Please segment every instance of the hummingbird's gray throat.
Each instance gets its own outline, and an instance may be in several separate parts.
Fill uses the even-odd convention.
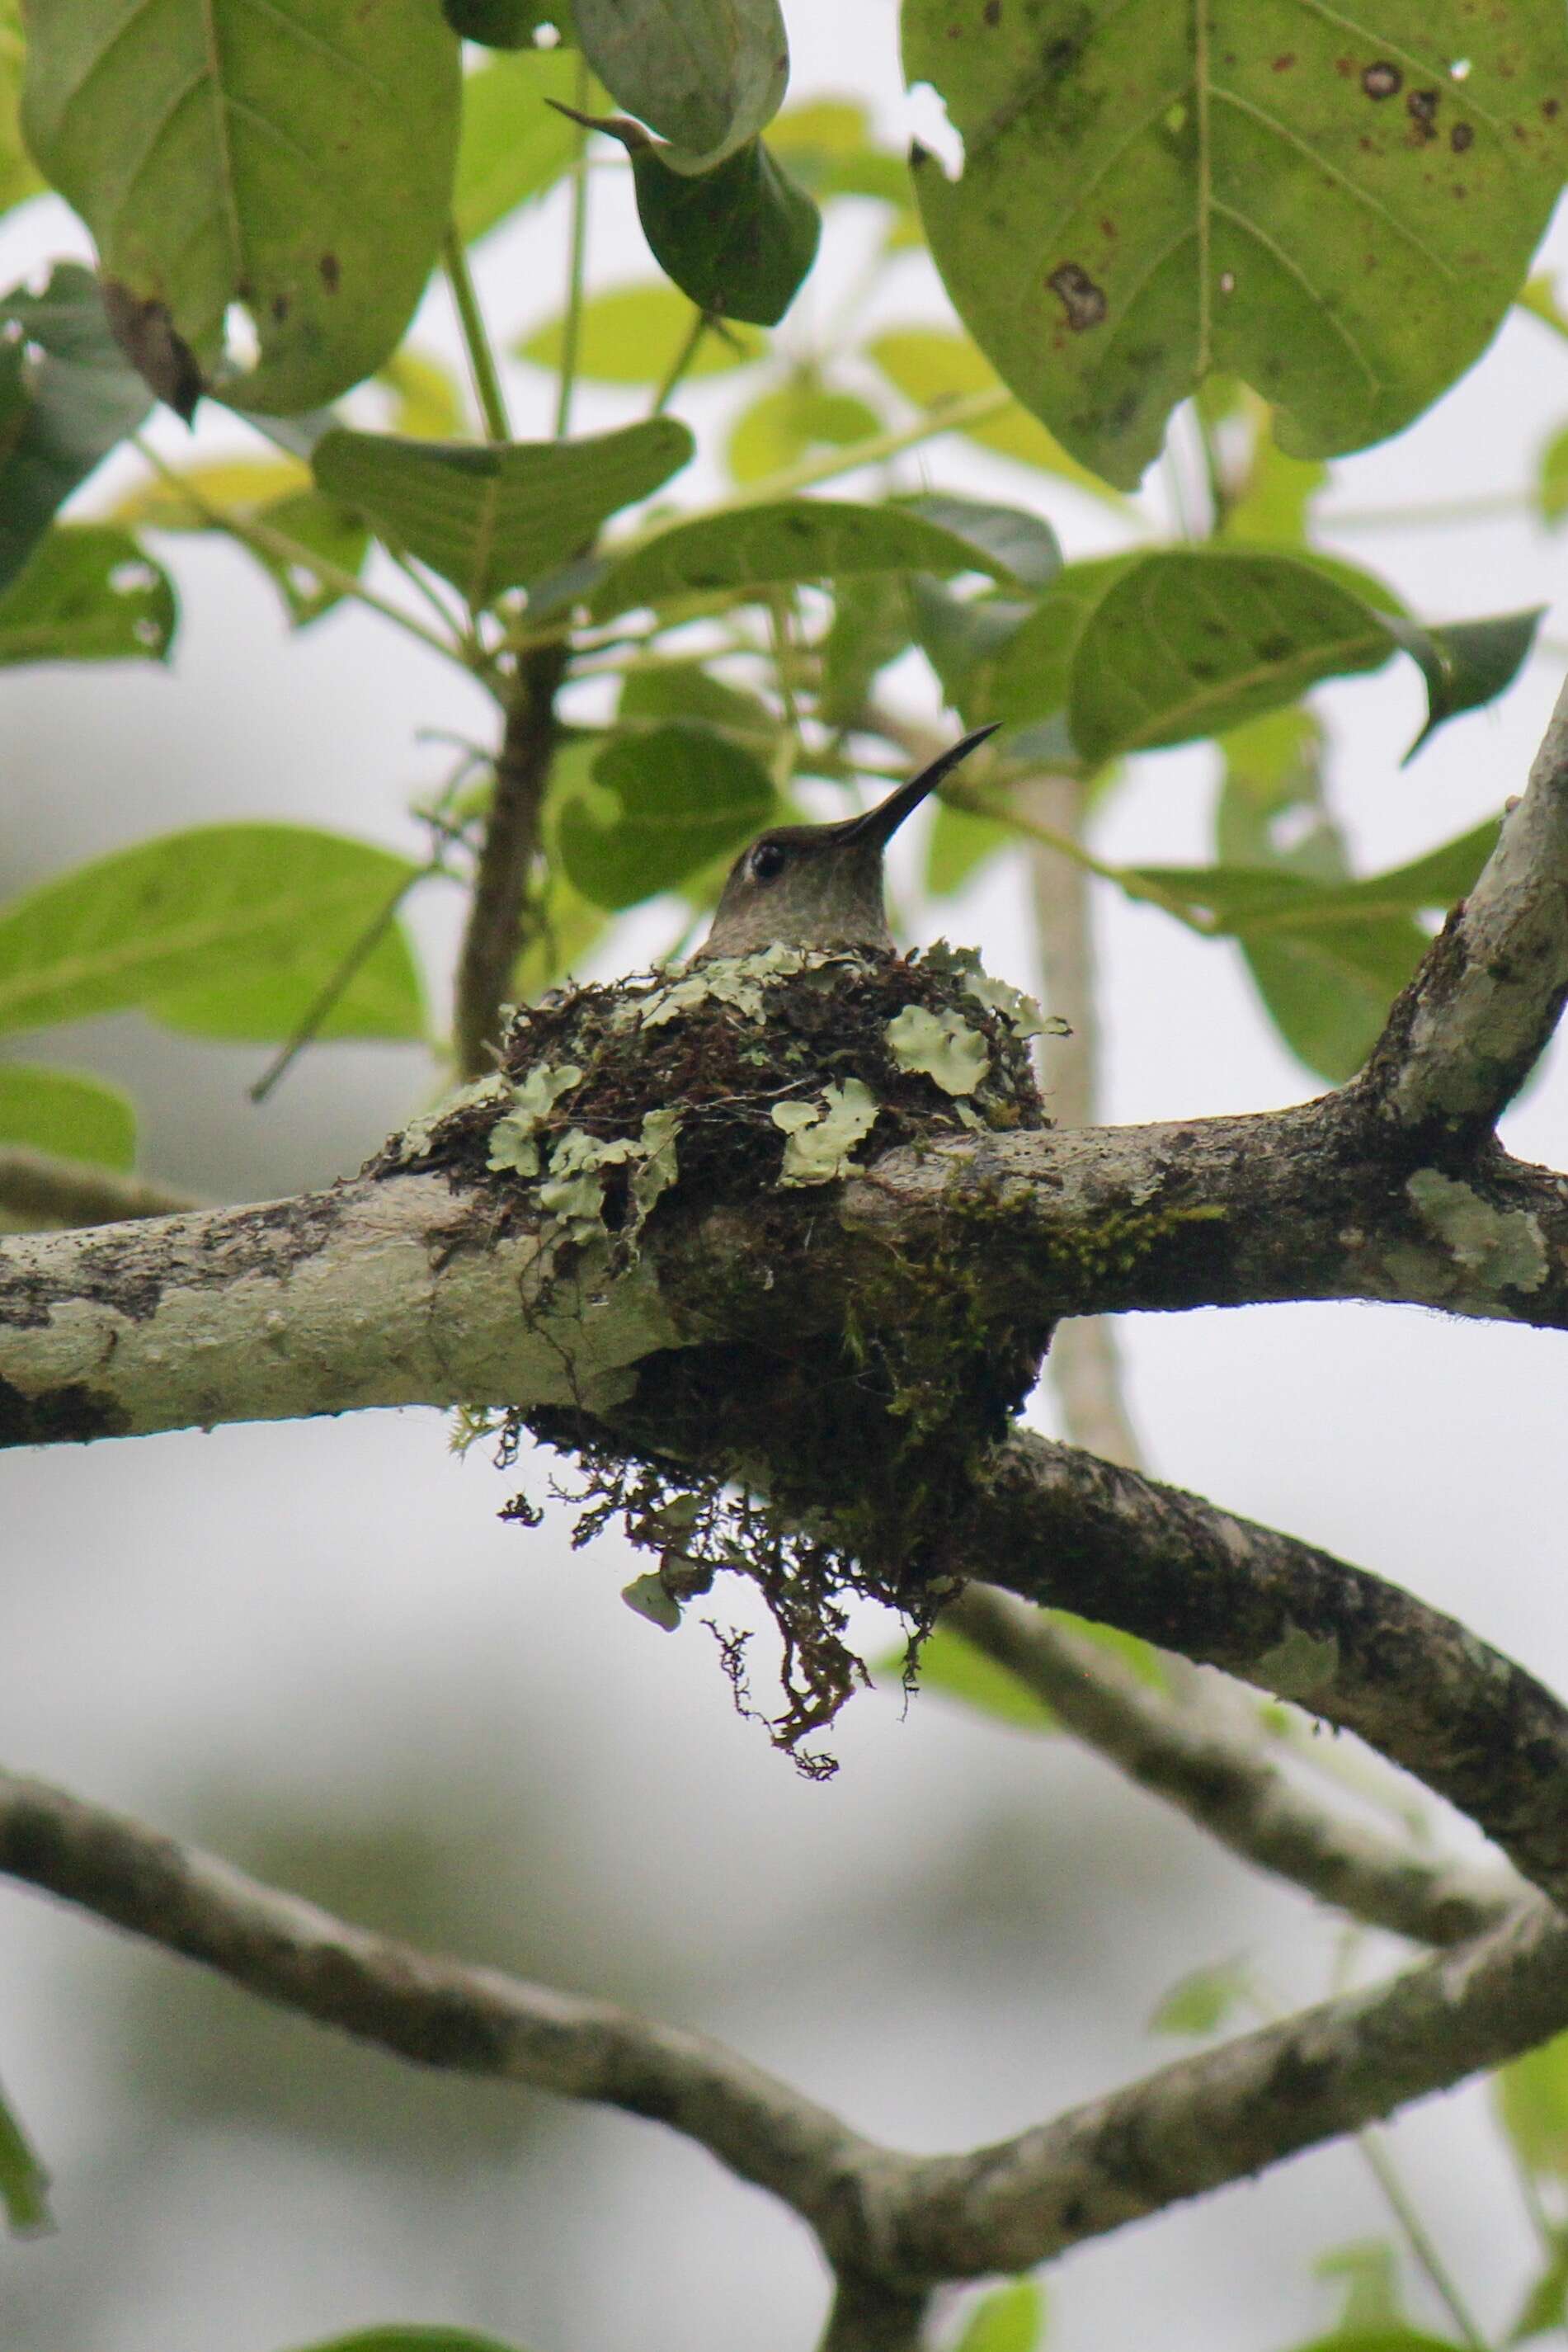
[[[780,827],[763,834],[738,856],[727,879],[707,939],[692,961],[747,954],[775,945],[893,952],[895,947],[886,919],[883,890],[883,855],[888,842],[904,820],[973,750],[997,730],[994,723],[973,730],[867,812],[833,824]]]

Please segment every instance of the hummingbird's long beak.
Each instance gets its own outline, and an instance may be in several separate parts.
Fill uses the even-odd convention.
[[[998,730],[1001,722],[993,722],[970,732],[873,808],[833,829],[841,842],[871,842],[881,850],[907,817],[968,754]]]

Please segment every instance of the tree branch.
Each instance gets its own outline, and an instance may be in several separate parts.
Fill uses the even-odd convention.
[[[1399,1128],[1478,1140],[1490,1129],[1524,1082],[1556,1028],[1568,991],[1568,688],[1563,687],[1521,799],[1511,805],[1498,846],[1467,900],[1457,907],[1396,1012],[1366,1076],[1385,1115]]]
[[[1531,1881],[1557,1901],[1568,1899],[1568,1709],[1531,1676],[1437,1610],[1328,1553],[1136,1474],[1031,1435],[1017,1435],[998,1455],[935,1561],[939,1570],[1002,1585],[1024,1598],[1110,1622],[1301,1704],[1331,1723],[1354,1731],[1473,1819]]]
[[[419,2063],[607,2104],[683,2132],[746,2180],[774,2194],[813,2229],[841,2284],[827,2342],[838,2352],[908,2347],[925,2290],[940,2281],[1029,2267],[1057,2252],[1352,2129],[1524,2050],[1568,2023],[1568,1923],[1536,1903],[1486,1937],[1395,1980],[1191,2058],[1005,2142],[964,2155],[919,2158],[882,2147],[850,2130],[838,2117],[712,2041],[365,1932],[143,1826],[37,1782],[0,1773],[0,1870],[220,1973],[254,1993]]]
[[[465,1079],[486,1075],[495,1065],[489,1049],[499,1042],[499,1010],[509,992],[517,959],[526,943],[526,913],[532,871],[541,847],[543,803],[556,741],[555,698],[566,672],[568,651],[564,643],[540,646],[520,656],[507,704],[502,742],[495,762],[493,799],[487,817],[457,973],[455,1031],[455,1059]]]
[[[1050,1706],[1064,1727],[1117,1765],[1136,1785],[1171,1804],[1241,1859],[1286,1879],[1362,1922],[1428,1944],[1448,1947],[1487,1932],[1529,1896],[1521,1885],[1427,1856],[1372,1830],[1337,1820],[1296,1790],[1259,1745],[1151,1689],[1092,1642],[987,1585],[975,1584],[944,1612],[944,1622],[1007,1669]]]
[[[145,1180],[74,1160],[18,1146],[0,1147],[0,1219],[12,1218],[34,1228],[70,1228],[170,1215],[197,1207],[195,1199]]]

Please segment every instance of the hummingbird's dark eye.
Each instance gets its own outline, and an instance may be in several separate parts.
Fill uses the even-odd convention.
[[[767,882],[777,877],[788,862],[788,852],[780,844],[765,840],[755,846],[748,860],[748,872],[751,879],[758,882]]]

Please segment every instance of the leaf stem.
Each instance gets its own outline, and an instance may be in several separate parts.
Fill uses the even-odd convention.
[[[689,331],[658,389],[650,414],[656,416],[662,414],[687,371],[711,323],[708,313],[697,310]]]
[[[1100,859],[1071,835],[1019,814],[1015,809],[976,789],[947,786],[940,796],[957,808],[992,820],[1026,837],[1053,850],[1100,878],[1110,881],[1130,898],[1156,907],[1201,937],[1214,936],[1216,927],[1195,913],[1185,901],[1126,869]]]
[[[789,497],[816,484],[870,466],[946,434],[984,422],[1018,404],[1007,388],[999,386],[952,398],[907,425],[892,428],[841,448],[797,463],[743,488],[706,511],[717,514]]]
[[[401,880],[382,908],[374,915],[352,942],[306,1011],[293,1033],[260,1076],[247,1090],[251,1101],[259,1105],[267,1099],[304,1049],[312,1043],[350,982],[391,929],[406,898],[418,884],[443,869],[437,857]]]
[[[495,358],[485,326],[464,242],[455,222],[449,220],[442,240],[444,267],[463,336],[475,392],[489,442],[507,444],[511,435]]]
[[[1490,2342],[1471,2315],[1436,2245],[1407,2193],[1380,2134],[1366,2129],[1356,2135],[1357,2145],[1406,2242],[1412,2256],[1472,2352],[1490,2352]]]
[[[588,212],[587,128],[579,122],[577,152],[572,168],[572,187],[566,307],[563,320],[560,366],[553,437],[563,440],[568,435],[579,360],[585,274]],[[573,98],[580,112],[586,108],[591,89],[588,61],[580,54]]]
[[[158,476],[177,491],[207,527],[229,536],[258,554],[312,573],[323,587],[373,610],[444,657],[472,667],[460,645],[429,628],[399,605],[379,595],[354,575],[304,544],[256,518],[224,511],[206,498],[187,477],[181,474],[141,435],[130,436],[133,446]]]

